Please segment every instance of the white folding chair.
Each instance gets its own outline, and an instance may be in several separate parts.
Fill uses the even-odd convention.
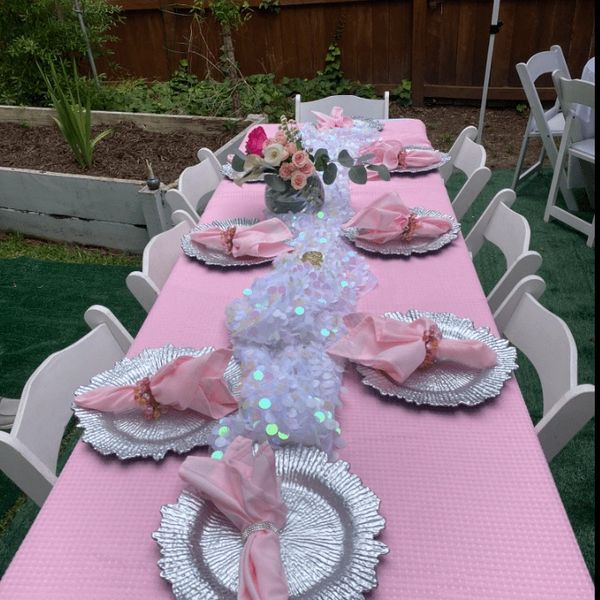
[[[174,210],[171,215],[171,220],[175,226],[176,225],[182,222],[188,223],[191,229],[197,224],[187,211],[181,210]]]
[[[142,259],[142,271],[133,271],[126,277],[126,286],[146,311],[149,311],[159,294],[181,252],[181,237],[191,230],[190,220],[184,219],[170,229],[153,237],[145,247]]]
[[[541,383],[543,395],[543,417],[535,427],[540,442],[547,460],[551,461],[560,451],[595,414],[595,387],[591,385],[577,385],[577,348],[571,332],[565,322],[540,304],[530,290],[532,283],[530,279],[516,286],[495,314],[496,324],[503,335],[527,356],[536,370]]]
[[[575,104],[583,105],[595,110],[595,85],[589,82],[567,79],[558,70],[553,73],[553,78],[563,110],[567,116],[565,127],[557,157],[544,216],[546,223],[552,217],[587,235],[587,246],[593,246],[595,239],[595,215],[591,223],[590,223],[557,206],[556,203],[561,180],[565,177],[564,168],[569,157],[580,159],[595,165],[595,138],[581,139],[579,128],[574,114]]]
[[[524,277],[535,274],[541,265],[543,259],[539,253],[529,250],[531,232],[526,218],[510,209],[516,198],[515,192],[511,189],[506,188],[497,193],[486,208],[465,239],[466,244],[472,257],[476,256],[485,242],[490,242],[501,250],[506,260],[506,270],[487,297],[488,303],[492,312],[496,311],[518,282]]]
[[[549,110],[544,111],[535,83],[538,78],[545,74],[551,74],[557,69],[570,78],[569,70],[560,46],[554,44],[549,51],[545,51],[535,54],[525,63],[521,62],[515,66],[530,108],[529,116],[514,174],[512,188],[516,190],[519,183],[535,173],[542,167],[546,154],[553,168],[556,162],[557,148],[553,137],[561,137],[565,126],[565,118],[558,98]],[[521,174],[528,144],[531,138],[541,138],[542,148],[537,162]],[[577,206],[564,178],[561,182],[561,189],[570,209],[575,210]]]
[[[331,96],[314,101],[306,102],[301,102],[301,95],[297,94],[295,98],[295,119],[297,123],[310,122],[316,122],[316,117],[311,111],[316,111],[329,114],[333,107],[338,106],[343,108],[345,116],[370,118],[379,119],[389,119],[389,91],[385,91],[383,99],[369,99],[363,98],[353,95],[339,95]]]
[[[92,376],[111,367],[122,358],[131,345],[132,338],[112,313],[104,307],[95,305],[85,312],[85,319],[92,330],[76,342],[64,349],[49,356],[34,372],[25,385],[13,426],[9,434],[0,430],[0,469],[26,494],[38,505],[42,505],[57,479],[56,470],[61,440],[72,413],[71,409],[74,391],[81,385],[88,383]]]
[[[450,151],[451,159],[442,169],[442,176],[445,182],[455,170],[460,171],[468,178],[452,200],[453,209],[458,220],[462,219],[477,197],[485,187],[491,176],[491,170],[485,166],[486,160],[486,152],[483,146],[473,141],[478,129],[470,125],[460,133]]]
[[[197,222],[215,189],[223,178],[218,160],[211,150],[202,147],[198,152],[200,162],[184,169],[179,178],[177,188],[172,188],[166,192],[165,198],[171,212],[178,210],[185,210]]]

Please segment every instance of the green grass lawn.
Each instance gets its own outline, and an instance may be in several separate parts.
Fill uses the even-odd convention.
[[[51,353],[70,344],[87,331],[82,314],[93,303],[109,306],[134,335],[146,315],[125,287],[125,277],[129,271],[139,268],[140,258],[102,251],[77,248],[62,244],[46,244],[25,240],[21,235],[0,236],[0,391],[1,395],[17,397],[30,373]],[[547,289],[540,301],[567,322],[579,346],[579,383],[594,383],[595,251],[586,247],[584,237],[559,223],[544,223],[542,219],[549,185],[549,175],[537,176],[521,188],[513,208],[528,218],[532,231],[532,249],[540,252],[544,260],[540,273],[547,283]],[[591,421],[551,464],[552,472],[590,572],[595,577],[595,453],[595,422]],[[37,513],[37,507],[0,473],[0,574],[4,572]],[[516,374],[534,423],[542,416],[541,389],[534,369],[521,355]],[[484,289],[490,291],[504,267],[504,258],[492,249],[484,247],[475,260]],[[510,185],[512,172],[496,171],[485,191],[463,221],[463,233],[467,232],[495,192]],[[64,464],[80,433],[71,423],[63,441],[60,464]],[[449,188],[456,190],[460,180],[451,180]]]

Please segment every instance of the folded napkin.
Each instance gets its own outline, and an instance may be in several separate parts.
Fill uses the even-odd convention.
[[[375,316],[364,313],[352,313],[343,318],[349,330],[345,336],[327,350],[328,354],[345,358],[357,363],[383,371],[396,382],[403,383],[417,368],[428,366],[435,362],[450,361],[470,369],[482,370],[496,366],[496,353],[488,346],[480,341],[443,339],[440,331],[434,321],[423,318],[407,323],[379,316]]]
[[[106,412],[121,413],[129,411],[140,406],[148,418],[158,418],[168,407],[178,410],[193,410],[208,418],[218,419],[237,409],[239,404],[230,391],[223,377],[232,355],[232,350],[220,349],[199,357],[181,356],[160,368],[154,375],[144,378],[136,384],[116,387],[100,387],[75,397],[75,403],[82,407]]]
[[[368,154],[373,156],[369,159],[369,163],[377,165],[381,164],[392,170],[400,168],[416,168],[423,167],[439,163],[441,159],[441,155],[439,151],[426,149],[406,148],[399,140],[379,140],[368,145],[361,147],[359,151],[359,155],[363,156]],[[373,172],[376,177],[378,175]]]
[[[256,454],[252,456],[252,441],[238,436],[226,450],[221,460],[204,457],[187,457],[181,466],[179,472],[180,476],[204,497],[211,501],[242,533],[244,544],[240,559],[238,600],[288,600],[287,581],[281,561],[279,531],[285,525],[287,509],[281,498],[275,467],[275,457],[268,443],[263,443]]]
[[[192,241],[205,247],[222,251],[235,257],[247,256],[260,257],[274,257],[284,252],[292,251],[292,248],[283,242],[292,239],[293,235],[286,225],[280,219],[272,218],[250,226],[236,226],[223,230],[216,228],[195,232],[191,234]]]
[[[409,208],[405,206],[397,193],[393,192],[381,196],[365,208],[355,214],[344,226],[349,227],[354,227],[358,229],[357,237],[374,243],[381,244],[397,239],[407,241],[413,238],[436,238],[450,230],[452,225],[447,219],[415,215]]]
[[[331,109],[331,114],[329,115],[316,111],[311,111],[317,118],[316,127],[317,129],[344,128],[348,128],[353,126],[353,121],[351,117],[343,116],[343,108],[336,106]]]

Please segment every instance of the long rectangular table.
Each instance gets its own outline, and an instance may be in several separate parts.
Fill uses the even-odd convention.
[[[363,385],[353,367],[348,367],[344,380],[343,407],[339,416],[346,446],[338,454],[381,499],[381,512],[387,524],[380,538],[391,548],[378,567],[379,586],[369,597],[375,599],[592,599],[594,589],[515,379],[509,380],[498,397],[475,408],[432,410],[385,399]],[[101,456],[83,442],[78,444],[0,585],[0,597],[12,600],[164,599],[171,597],[170,585],[160,579],[156,563],[160,553],[150,534],[159,527],[161,505],[174,502],[184,487],[176,472],[184,458],[171,455],[158,464],[151,460],[125,462]],[[378,286],[359,300],[358,310],[378,313],[414,309],[455,313],[497,331],[462,236],[440,252],[404,260],[368,256],[369,267],[378,279]],[[182,346],[229,345],[223,309],[270,266],[228,272],[210,269],[182,255],[133,343],[130,354],[169,343]],[[408,204],[452,212],[446,189],[438,172],[416,177],[394,177],[390,183],[375,181],[351,187],[351,205],[358,210],[386,191],[397,190]],[[201,219],[205,221],[242,216],[264,218],[264,186],[254,183],[240,188],[226,180],[220,184]],[[410,143],[427,142],[424,124],[414,120],[388,121],[383,134]]]

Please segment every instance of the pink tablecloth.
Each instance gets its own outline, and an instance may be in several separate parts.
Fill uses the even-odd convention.
[[[378,568],[379,585],[372,599],[558,599],[593,598],[593,586],[537,439],[517,384],[511,379],[499,397],[474,409],[432,410],[383,399],[362,385],[351,367],[345,378],[344,406],[340,416],[346,447],[340,453],[358,476],[379,495],[387,524],[381,538],[391,549]],[[12,600],[164,599],[171,597],[170,585],[160,579],[156,563],[160,553],[150,534],[159,526],[161,504],[174,502],[184,486],[176,473],[183,458],[172,456],[157,465],[152,461],[123,462],[99,455],[80,442],[0,585],[0,597]],[[270,267],[227,273],[206,268],[182,256],[133,344],[131,354],[167,343],[186,346],[227,345],[224,307]],[[379,312],[412,308],[453,312],[494,328],[493,321],[462,238],[439,253],[403,261],[369,257],[370,267],[379,280],[377,288],[362,298],[358,309]],[[377,182],[352,187],[352,204],[359,209],[385,190],[398,189],[408,204],[452,211],[440,175],[433,173],[420,177],[395,177],[391,183]],[[202,220],[239,216],[262,217],[263,187],[256,184],[240,188],[223,181],[207,208]],[[387,125],[385,134],[418,143],[426,142],[425,129],[420,121],[400,120]]]

